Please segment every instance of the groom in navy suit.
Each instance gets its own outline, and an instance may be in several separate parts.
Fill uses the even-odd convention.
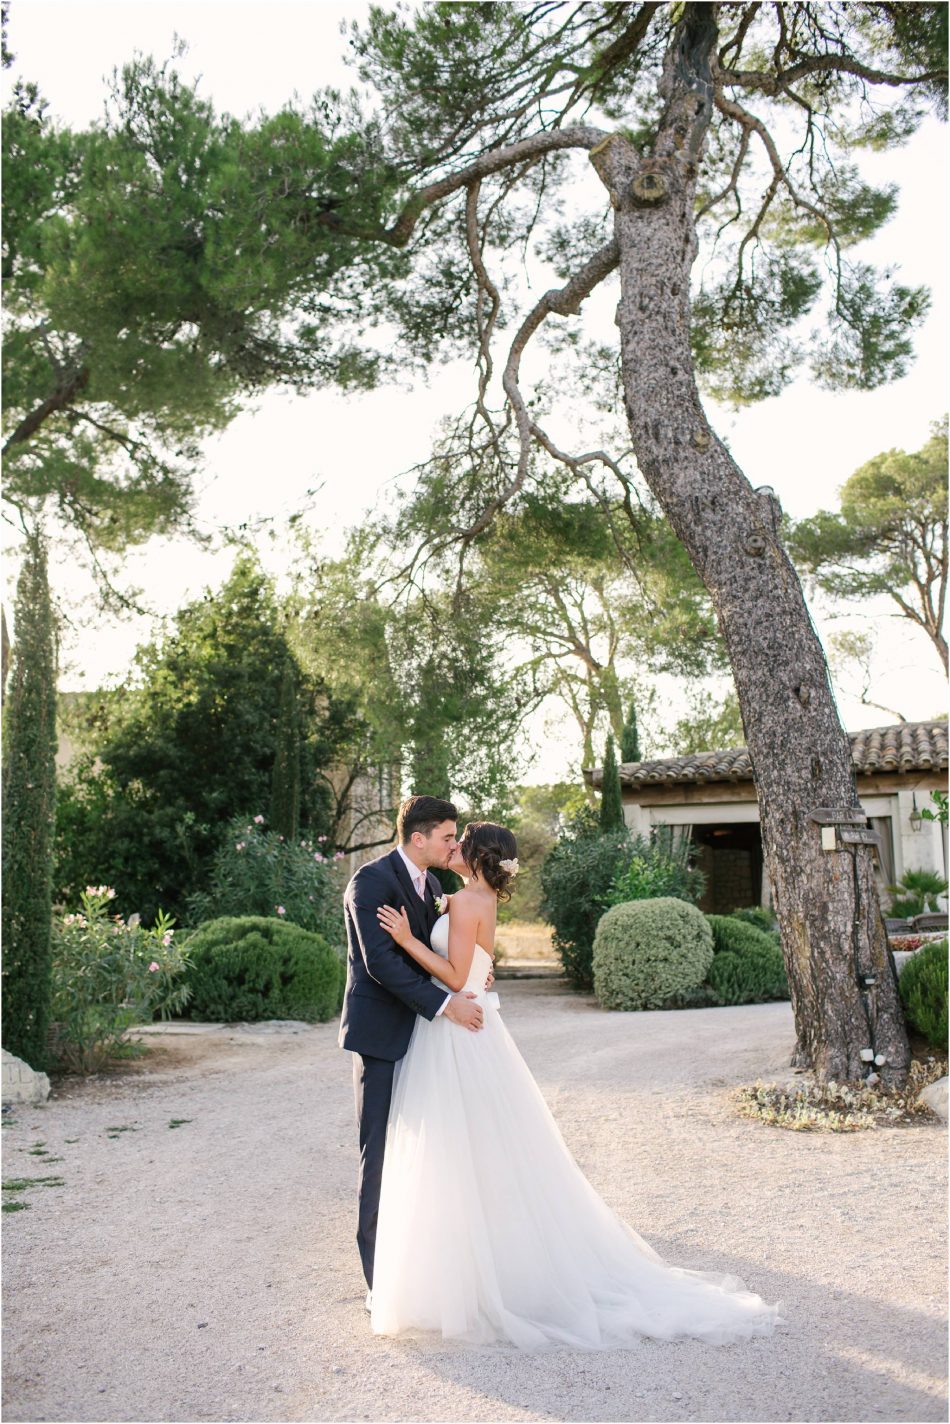
[[[442,1013],[461,1029],[476,1031],[483,1027],[483,1012],[470,993],[453,994],[435,985],[427,973],[381,928],[375,911],[382,905],[405,908],[415,936],[427,945],[439,912],[436,902],[442,887],[430,867],[445,867],[457,844],[457,810],[451,802],[428,796],[414,796],[401,804],[397,819],[398,846],[391,852],[358,868],[344,893],[344,913],[348,945],[347,975],[338,1045],[353,1052],[354,1084],[360,1146],[358,1243],[364,1274],[371,1293],[383,1159],[395,1064],[406,1053],[417,1013],[430,1020]]]

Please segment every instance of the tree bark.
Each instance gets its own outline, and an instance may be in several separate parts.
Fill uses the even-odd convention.
[[[765,492],[756,492],[710,427],[697,390],[690,347],[689,277],[697,246],[694,215],[697,168],[712,107],[716,34],[713,5],[688,4],[665,59],[665,108],[651,153],[643,156],[624,136],[614,135],[590,154],[612,198],[620,260],[621,297],[618,312],[627,413],[639,466],[710,593],[730,656],[758,794],[765,858],[775,897],[798,1039],[793,1064],[812,1067],[822,1079],[858,1080],[869,1068],[863,1049],[886,1058],[878,1070],[885,1081],[903,1082],[910,1058],[893,965],[876,891],[871,845],[837,842],[835,850],[822,849],[822,807],[862,825],[847,735],[840,725],[824,658],[797,576],[778,539],[778,503]]]

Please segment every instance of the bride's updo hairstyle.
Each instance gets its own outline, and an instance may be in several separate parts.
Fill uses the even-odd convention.
[[[459,851],[469,868],[502,899],[507,900],[511,898],[510,884],[517,870],[517,845],[514,835],[507,829],[493,822],[469,822],[459,843]]]

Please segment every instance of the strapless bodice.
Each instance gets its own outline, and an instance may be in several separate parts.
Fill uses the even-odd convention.
[[[492,993],[486,994],[485,983],[493,962],[493,956],[481,946],[476,944],[470,970],[462,992],[471,992],[488,997],[497,1003],[497,996]],[[433,928],[430,938],[431,948],[443,958],[448,958],[449,917],[447,913],[440,916]],[[434,976],[429,976],[442,987],[441,982]]]

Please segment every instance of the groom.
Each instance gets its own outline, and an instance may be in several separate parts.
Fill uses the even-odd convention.
[[[396,1061],[405,1056],[417,1013],[430,1020],[441,1014],[463,1029],[477,1031],[483,1027],[483,1011],[472,994],[448,992],[434,984],[428,974],[381,928],[375,912],[382,905],[405,908],[415,936],[427,945],[439,912],[435,902],[442,888],[430,867],[445,868],[456,846],[457,812],[452,802],[420,794],[401,803],[397,819],[398,846],[392,852],[359,867],[344,891],[344,913],[348,944],[347,974],[338,1045],[353,1052],[354,1085],[360,1146],[358,1246],[371,1299],[375,1245],[386,1132]]]

